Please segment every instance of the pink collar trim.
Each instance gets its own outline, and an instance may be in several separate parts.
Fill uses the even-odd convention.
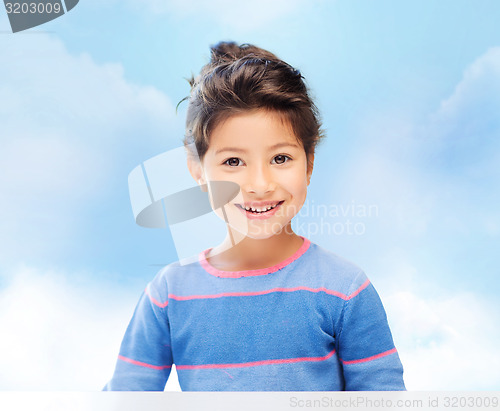
[[[261,269],[237,271],[221,271],[210,265],[206,258],[207,253],[212,249],[207,249],[199,254],[199,261],[202,267],[210,274],[218,277],[231,278],[237,278],[251,276],[258,276],[273,273],[283,268],[299,258],[307,251],[311,243],[307,238],[301,237],[304,241],[300,248],[291,256],[283,261],[273,266]]]

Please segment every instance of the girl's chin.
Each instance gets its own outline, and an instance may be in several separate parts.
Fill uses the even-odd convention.
[[[250,227],[246,230],[242,230],[237,227],[231,226],[234,234],[238,237],[242,236],[246,238],[258,240],[263,240],[271,238],[277,235],[281,234],[285,231],[293,232],[290,226],[269,227],[267,229],[263,227]],[[235,229],[238,233],[234,233]]]

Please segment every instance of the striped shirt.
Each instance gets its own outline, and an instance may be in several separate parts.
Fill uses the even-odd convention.
[[[143,293],[124,337],[113,378],[106,386],[105,390],[163,390],[174,363],[176,368],[181,389],[185,391],[269,391],[404,390],[403,371],[379,296],[365,274],[354,265],[304,239],[303,245],[294,255],[281,263],[265,269],[233,272],[219,271],[209,264],[203,251],[198,262],[188,265],[170,264],[160,271]]]

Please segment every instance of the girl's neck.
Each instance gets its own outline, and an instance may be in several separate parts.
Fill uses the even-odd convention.
[[[292,231],[289,226],[278,234],[266,239],[256,239],[245,237],[238,233],[231,231],[221,245],[214,248],[208,253],[207,258],[208,262],[217,269],[223,271],[236,271],[253,270],[271,267],[277,264],[291,256],[300,248],[304,240]]]

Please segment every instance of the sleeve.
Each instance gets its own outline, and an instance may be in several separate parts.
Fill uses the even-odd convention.
[[[155,279],[145,289],[137,305],[122,342],[113,377],[104,388],[105,391],[163,391],[169,375],[173,361],[170,342],[170,330],[167,312],[168,300],[166,291],[163,293],[159,292],[160,287],[155,287]]]
[[[340,321],[341,327],[338,336],[338,347],[339,357],[342,364],[345,382],[345,390],[352,391],[392,391],[405,390],[403,378],[403,368],[394,344],[384,308],[377,292],[364,273],[362,271],[354,281],[343,308]]]

